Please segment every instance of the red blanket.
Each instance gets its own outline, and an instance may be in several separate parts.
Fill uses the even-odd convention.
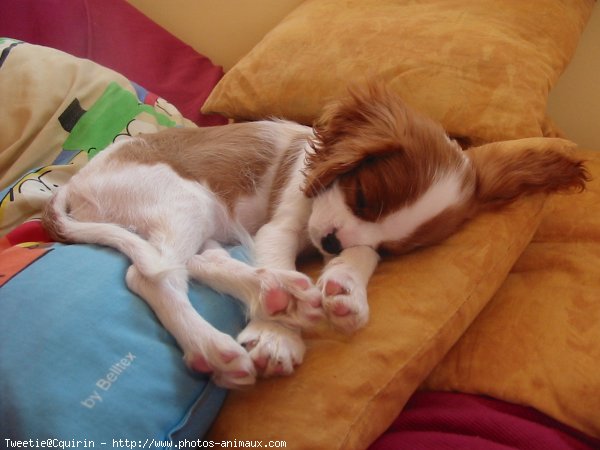
[[[149,19],[123,0],[3,0],[0,18],[0,37],[6,37],[55,48],[79,57],[87,58],[116,71],[150,91],[159,95],[177,107],[184,116],[201,126],[225,124],[227,120],[222,116],[201,114],[199,110],[214,86],[224,74],[222,69]]]
[[[522,449],[533,450],[590,450],[600,448],[600,441],[591,438],[550,418],[531,408],[511,404],[487,397],[457,393],[435,392],[417,392],[411,399],[387,432],[371,445],[370,450],[400,450],[405,449],[416,450],[449,449],[492,450]]]

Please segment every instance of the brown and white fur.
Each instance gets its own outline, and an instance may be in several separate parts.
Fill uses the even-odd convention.
[[[172,129],[112,144],[81,170],[50,201],[42,220],[56,240],[100,244],[114,247],[132,259],[126,278],[129,288],[145,299],[182,349],[186,363],[194,370],[212,373],[216,383],[232,388],[253,383],[256,375],[289,374],[302,360],[305,348],[298,331],[326,317],[337,327],[349,333],[365,325],[368,319],[367,283],[379,260],[379,252],[400,253],[437,242],[454,232],[464,221],[481,210],[511,202],[520,195],[584,187],[587,176],[583,163],[567,154],[567,141],[548,139],[546,148],[507,153],[502,146],[489,145],[486,151],[464,151],[448,137],[440,125],[412,111],[382,85],[374,84],[351,91],[349,96],[328,106],[314,129],[286,121],[264,121],[198,129]],[[236,340],[210,326],[192,307],[187,296],[188,276],[239,299],[247,306],[250,322]],[[316,284],[295,269],[296,255],[312,245],[324,255],[327,262]],[[220,245],[245,239],[253,234],[253,266],[232,259]]]

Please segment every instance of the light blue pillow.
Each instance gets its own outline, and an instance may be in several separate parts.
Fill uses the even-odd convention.
[[[148,448],[152,439],[177,441],[202,437],[216,416],[227,392],[214,385],[207,376],[192,374],[184,365],[181,352],[168,332],[164,330],[147,304],[127,289],[123,278],[129,263],[123,255],[111,249],[95,246],[53,244],[51,250],[0,288],[0,436],[4,439],[47,439],[95,441],[96,447],[111,447],[114,439],[128,439]],[[245,323],[243,310],[237,301],[192,282],[190,288],[190,300],[202,316],[220,330],[235,336]],[[245,251],[237,246],[231,252],[234,257],[245,260]]]

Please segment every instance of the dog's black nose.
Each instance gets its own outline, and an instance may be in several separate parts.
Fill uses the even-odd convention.
[[[336,255],[342,251],[342,247],[340,242],[336,236],[334,231],[327,235],[321,239],[321,245],[324,250],[328,253]]]

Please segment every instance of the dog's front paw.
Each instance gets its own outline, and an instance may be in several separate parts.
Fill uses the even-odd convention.
[[[338,329],[347,333],[352,333],[366,325],[369,317],[369,311],[366,288],[363,283],[358,282],[351,271],[345,270],[343,266],[339,267],[335,266],[329,268],[319,279],[318,286],[322,292],[324,309],[329,321]]]
[[[240,388],[255,383],[256,372],[253,362],[244,348],[228,335],[220,332],[214,336],[208,337],[186,349],[184,353],[184,361],[191,370],[204,373],[210,373],[213,381],[218,385],[227,388]]]
[[[253,319],[240,334],[236,340],[247,350],[254,364],[259,375],[266,377],[280,375],[289,375],[293,373],[295,366],[301,364],[305,351],[305,346],[298,330],[288,328],[276,322]]]
[[[258,302],[254,306],[254,311],[251,311],[253,317],[261,317],[280,322],[292,327],[309,328],[313,326],[325,316],[321,307],[321,291],[315,287],[309,277],[299,272],[286,270],[270,269],[261,268],[256,271],[260,284],[260,294]]]

